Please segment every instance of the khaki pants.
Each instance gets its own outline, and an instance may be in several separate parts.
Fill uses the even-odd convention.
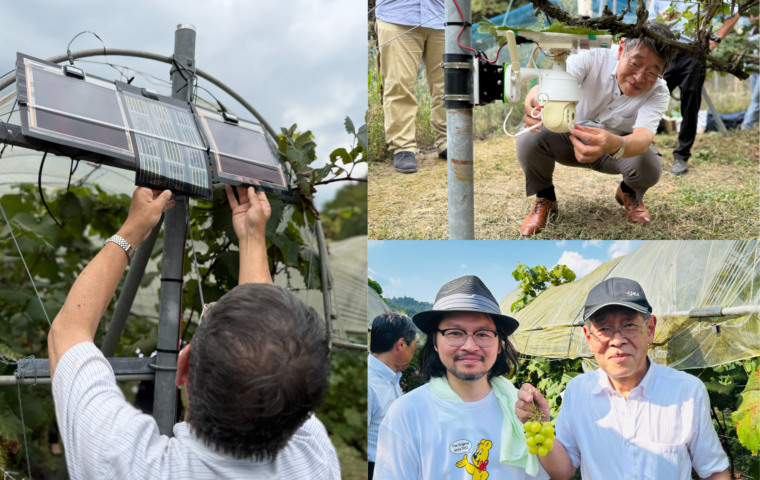
[[[592,163],[581,163],[577,161],[569,132],[561,133],[552,132],[543,126],[539,133],[528,133],[517,138],[516,147],[518,160],[525,174],[526,180],[526,195],[531,196],[553,185],[552,180],[554,169],[556,163],[572,167],[587,168],[607,174],[622,175],[624,181],[636,194],[637,199],[641,201],[646,191],[659,182],[663,166],[663,161],[660,153],[651,145],[642,155],[614,160],[611,155],[604,155]]]
[[[380,48],[381,76],[383,84],[383,96],[385,124],[385,138],[391,152],[396,153],[407,151],[417,154],[414,123],[417,112],[417,103],[414,92],[419,63],[424,61],[431,97],[431,107],[430,122],[435,135],[435,147],[439,153],[446,149],[446,114],[441,97],[444,92],[444,72],[440,66],[445,49],[445,31],[423,27],[419,27]],[[380,45],[409,30],[413,27],[385,22],[377,19],[378,40]]]

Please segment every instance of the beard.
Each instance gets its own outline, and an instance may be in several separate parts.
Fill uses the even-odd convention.
[[[466,355],[454,355],[454,363],[450,369],[447,365],[446,367],[447,371],[453,375],[456,378],[463,381],[475,381],[479,380],[483,377],[488,373],[488,368],[480,371],[469,372],[465,372],[459,371],[456,367],[456,362]],[[485,356],[476,355],[481,361],[485,360]],[[471,357],[474,355],[468,354],[465,356]]]

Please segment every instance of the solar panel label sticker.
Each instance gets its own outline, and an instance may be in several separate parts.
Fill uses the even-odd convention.
[[[244,186],[262,182],[284,189],[288,189],[288,184],[283,166],[276,151],[268,140],[261,126],[240,120],[236,126],[225,123],[219,114],[200,108],[196,108],[211,142],[212,160],[211,167],[214,180],[223,183]]]
[[[65,76],[60,66],[44,64],[25,58],[24,64],[28,109],[28,132],[23,133],[36,137],[108,155],[116,155],[134,160],[134,150],[128,130],[125,112],[114,85],[95,77],[87,76],[85,80]]]
[[[136,184],[156,189],[169,189],[176,193],[209,200],[212,198],[211,178],[208,166],[207,149],[203,142],[193,115],[189,109],[185,110],[171,105],[126,92],[122,92],[127,109],[137,149],[137,157]]]

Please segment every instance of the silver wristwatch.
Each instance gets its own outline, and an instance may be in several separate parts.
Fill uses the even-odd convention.
[[[621,135],[620,139],[621,137],[622,144],[619,150],[613,154],[612,158],[615,160],[621,158],[625,150],[626,143],[624,138]]]
[[[113,235],[112,237],[108,238],[104,244],[105,245],[110,242],[115,243],[123,249],[127,255],[128,261],[128,266],[131,262],[131,259],[134,251],[131,245],[119,235]]]

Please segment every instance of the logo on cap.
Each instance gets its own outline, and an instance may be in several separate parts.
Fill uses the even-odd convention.
[[[639,297],[639,293],[634,291],[628,291],[625,293],[629,296],[634,296]]]

